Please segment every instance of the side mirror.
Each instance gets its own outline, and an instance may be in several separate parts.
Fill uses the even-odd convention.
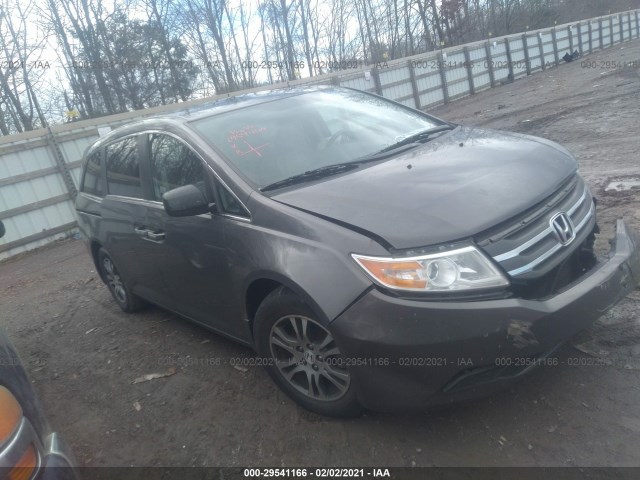
[[[190,184],[176,188],[167,192],[162,196],[164,208],[168,215],[178,217],[192,216],[211,212],[212,205],[207,200],[201,190],[194,185]]]
[[[1,238],[5,235],[6,231],[4,225],[2,221],[0,221],[0,238]]]

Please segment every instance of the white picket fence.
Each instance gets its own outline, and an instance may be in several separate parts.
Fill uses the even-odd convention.
[[[393,61],[351,69],[345,63],[345,70],[325,75],[232,93],[234,95],[294,85],[335,84],[370,91],[412,107],[425,110],[561,64],[563,55],[576,51],[585,55],[640,37],[640,9],[581,21],[544,29],[476,42]],[[141,117],[181,109],[228,96],[223,95],[213,97],[56,126],[51,131],[39,130],[0,138],[0,218],[5,224],[7,233],[0,241],[0,260],[33,249],[74,233],[76,229],[74,202],[80,175],[81,159],[86,148],[99,137],[99,132]]]

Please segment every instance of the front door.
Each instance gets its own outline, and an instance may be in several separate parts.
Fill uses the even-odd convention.
[[[153,207],[148,209],[146,224],[148,229],[158,235],[157,240],[163,249],[160,273],[169,302],[166,306],[197,321],[233,335],[242,335],[242,323],[226,318],[230,293],[228,254],[224,238],[224,217],[208,214],[185,217],[172,217],[167,215],[161,203],[163,194],[171,189],[190,184],[197,186],[213,204],[214,200],[213,179],[203,160],[181,140],[168,134],[149,134],[148,146]]]

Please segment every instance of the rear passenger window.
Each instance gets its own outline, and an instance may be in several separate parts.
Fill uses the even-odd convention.
[[[136,137],[129,137],[122,140],[109,144],[106,148],[106,158],[108,190],[109,194],[138,198],[143,197],[139,163],[139,156]]]
[[[204,193],[206,197],[210,198],[206,184],[206,175],[203,163],[191,149],[180,141],[168,135],[150,134],[151,171],[154,201],[162,201],[162,195],[168,191],[181,186],[192,184],[196,186]]]
[[[102,197],[104,194],[101,166],[101,151],[97,150],[88,156],[81,192]]]

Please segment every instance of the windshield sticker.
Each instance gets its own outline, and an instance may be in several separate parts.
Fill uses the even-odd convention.
[[[264,143],[258,146],[255,146],[251,143],[256,143],[257,138],[253,138],[259,136],[267,131],[267,127],[260,127],[253,125],[249,125],[244,127],[230,131],[227,140],[236,155],[240,156],[244,156],[248,154],[254,154],[260,158],[262,155],[261,150],[269,146],[271,143]]]

